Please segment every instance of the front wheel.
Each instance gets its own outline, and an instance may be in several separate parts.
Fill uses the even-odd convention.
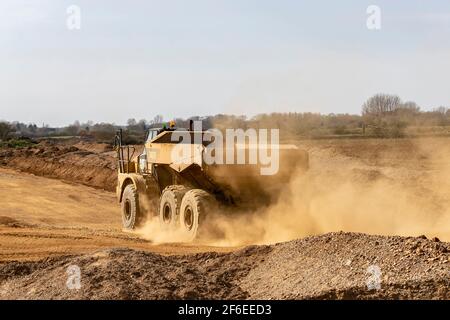
[[[134,185],[130,184],[125,187],[123,194],[121,206],[122,212],[122,218],[123,228],[128,230],[132,230],[141,225],[142,221],[142,216],[140,212],[139,206],[139,202],[138,193]]]
[[[205,217],[212,208],[214,201],[213,197],[207,192],[203,190],[199,189],[192,189],[185,194],[182,200],[180,208],[179,219],[179,231],[184,241],[189,242],[194,240],[198,234],[200,223]]]

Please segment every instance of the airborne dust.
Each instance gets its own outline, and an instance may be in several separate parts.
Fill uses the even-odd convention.
[[[298,142],[299,146],[308,150],[310,157],[310,169],[306,174],[293,168],[291,181],[283,185],[283,192],[271,205],[250,213],[226,215],[216,213],[204,226],[207,231],[212,229],[198,242],[219,246],[235,246],[253,244],[269,244],[332,231],[345,231],[360,232],[372,234],[437,237],[445,241],[450,241],[450,145],[445,138],[425,138],[414,140],[388,140],[372,139],[341,142],[331,141],[314,141]],[[183,241],[175,235],[160,231],[159,223],[156,219],[151,221],[137,233],[156,243]]]

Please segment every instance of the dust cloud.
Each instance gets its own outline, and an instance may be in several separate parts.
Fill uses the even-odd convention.
[[[431,138],[427,139],[382,140],[384,139],[361,140],[342,143],[338,141],[307,141],[304,147],[308,150],[310,158],[310,170],[306,172],[294,169],[290,172],[291,180],[283,186],[282,191],[271,204],[252,212],[239,212],[237,208],[232,212],[215,212],[206,219],[199,243],[217,246],[237,246],[253,244],[269,244],[335,231],[360,232],[369,234],[436,237],[445,241],[450,241],[450,144],[448,139]],[[181,241],[175,232],[161,232],[158,220],[154,219],[148,222],[138,233],[145,238],[157,243]]]
[[[131,232],[137,235],[142,238],[150,241],[155,244],[174,243],[181,243],[185,241],[184,236],[175,230],[163,227],[160,222],[158,212],[154,211],[159,207],[159,201],[154,200],[150,202],[147,198],[143,197],[140,204],[143,210],[147,212],[149,218],[144,223],[142,226]]]
[[[181,243],[185,241],[185,239],[177,230],[163,229],[161,226],[158,216],[154,216],[146,221],[142,227],[133,232],[135,233],[144,239],[148,240],[155,244],[172,243]]]
[[[209,240],[216,245],[268,244],[295,239],[300,237],[335,231],[361,232],[370,234],[437,237],[445,241],[450,241],[450,151],[448,139],[425,139],[412,142],[406,146],[396,146],[394,141],[387,141],[395,145],[385,148],[375,148],[376,151],[367,150],[374,146],[364,146],[365,141],[356,142],[349,148],[356,156],[347,156],[337,145],[325,149],[321,146],[309,145],[311,168],[306,174],[294,171],[292,179],[275,203],[266,208],[252,214],[247,214],[215,217],[208,222],[222,231],[222,237],[216,240],[211,236]]]

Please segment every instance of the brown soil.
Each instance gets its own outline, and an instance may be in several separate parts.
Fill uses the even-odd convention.
[[[154,245],[149,241],[143,239],[134,234],[122,232],[119,206],[113,193],[80,185],[71,184],[55,180],[17,172],[7,169],[0,169],[0,261],[23,260],[37,260],[52,256],[96,251],[100,248],[125,247],[152,251],[164,254],[177,254],[202,252],[212,250],[229,252],[230,248],[216,248],[205,246],[176,244]]]
[[[253,246],[231,253],[201,253],[193,255],[164,256],[152,253],[127,249],[111,249],[88,254],[47,259],[39,262],[9,263],[0,266],[0,294],[7,299],[301,299],[450,299],[450,281],[449,274],[450,244],[418,238],[386,237],[349,233],[334,233],[268,246]],[[67,269],[74,264],[80,268],[81,286],[79,290],[68,288],[66,284],[68,278]],[[381,270],[379,290],[368,288],[367,283],[370,276],[367,272],[370,265],[377,265]]]
[[[25,148],[0,150],[0,165],[41,176],[61,179],[111,191],[115,190],[117,180],[115,152],[111,150],[111,146],[104,144],[97,144],[78,142],[77,144],[71,145],[64,143],[59,143],[52,140],[45,140],[37,145]]]

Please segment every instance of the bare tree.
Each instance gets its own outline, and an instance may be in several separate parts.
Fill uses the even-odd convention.
[[[155,124],[159,124],[163,122],[163,116],[161,115],[156,115],[153,119],[152,123]]]
[[[144,119],[142,119],[138,121],[137,126],[141,131],[145,131],[146,130],[148,125],[146,120]]]
[[[7,139],[9,135],[13,130],[10,124],[6,122],[0,122],[0,140],[2,140],[2,141]]]
[[[420,112],[420,108],[417,104],[417,103],[410,101],[409,101],[400,105],[399,108],[402,109],[407,110],[414,113],[418,113]]]
[[[133,127],[137,125],[137,123],[135,119],[133,118],[129,119],[128,118],[127,123],[128,127]]]
[[[362,107],[362,115],[384,115],[390,113],[396,110],[402,104],[400,97],[395,95],[383,94],[377,94],[366,101]]]
[[[65,130],[66,134],[70,136],[75,136],[79,133],[81,126],[79,121],[77,119],[73,124],[68,126]]]
[[[447,115],[446,114],[448,111],[446,107],[442,106],[440,107],[439,107],[433,110],[433,112],[443,115]]]

